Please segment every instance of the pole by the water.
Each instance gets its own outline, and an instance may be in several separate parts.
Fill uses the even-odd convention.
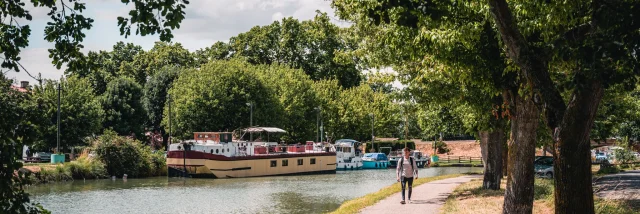
[[[57,117],[57,142],[56,153],[59,153],[60,135],[60,106],[61,88],[60,83],[58,83],[58,89],[57,87],[58,92],[58,96]]]
[[[250,127],[253,127],[253,122],[252,118],[253,112],[253,103],[250,103]],[[250,141],[253,141],[252,133],[254,132],[250,132]]]
[[[320,124],[319,126],[320,122],[320,112],[319,107],[316,107],[317,113],[317,117],[316,130],[317,134],[316,138],[316,142],[320,142]]]
[[[168,101],[169,119],[169,134],[168,141],[166,147],[167,152],[171,143],[172,129],[172,119],[171,102],[171,97],[172,96],[168,95]]]

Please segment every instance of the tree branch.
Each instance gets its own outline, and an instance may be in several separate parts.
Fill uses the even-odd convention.
[[[562,120],[566,106],[565,102],[551,79],[547,66],[547,62],[540,57],[541,53],[536,52],[530,47],[518,28],[507,3],[505,0],[489,0],[491,14],[494,18],[502,39],[508,50],[508,55],[521,69],[522,73],[531,85],[535,92],[538,92],[544,103],[544,107],[546,116],[546,122],[550,129],[554,130]]]

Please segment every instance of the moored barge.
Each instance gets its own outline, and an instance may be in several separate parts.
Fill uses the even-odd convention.
[[[235,140],[233,132],[194,132],[194,139],[170,145],[167,155],[167,164],[170,176],[181,176],[211,178],[233,178],[266,176],[289,175],[318,174],[336,173],[336,154],[321,144],[311,142],[307,142],[303,145],[286,145],[275,142],[269,142],[269,135],[276,133],[285,133],[283,129],[268,127],[254,127],[243,130],[244,134]],[[259,133],[261,138],[262,134],[266,134],[266,141],[261,140],[251,141],[241,140],[246,133]]]

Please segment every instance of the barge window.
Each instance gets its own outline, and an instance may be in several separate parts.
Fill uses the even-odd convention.
[[[211,148],[210,153],[213,154],[213,149],[212,150]]]
[[[282,160],[282,166],[288,166],[288,160]]]
[[[298,164],[299,165],[303,165],[303,159],[299,159],[297,160]]]
[[[276,167],[277,165],[277,161],[275,160],[271,160],[270,164],[272,168],[273,167]]]
[[[216,149],[216,154],[220,153],[219,152],[219,149]]]
[[[311,158],[310,161],[310,163],[311,165],[316,164],[316,159],[315,158]]]

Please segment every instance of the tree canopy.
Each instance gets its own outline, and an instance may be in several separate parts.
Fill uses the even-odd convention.
[[[86,79],[75,77],[71,77],[56,81],[46,81],[42,87],[36,87],[33,93],[33,97],[34,105],[38,107],[36,111],[41,114],[43,120],[38,124],[43,141],[34,146],[48,152],[51,148],[55,148],[57,144],[56,133],[57,135],[58,85],[60,83],[60,146],[64,148],[87,145],[87,137],[101,133],[104,116],[104,112],[97,97],[92,90],[86,90],[91,88],[89,81]]]
[[[313,20],[302,21],[289,17],[265,26],[256,26],[245,32],[231,38],[227,44],[219,42],[210,47],[196,52],[201,62],[207,59],[227,59],[233,57],[245,58],[251,64],[284,64],[297,69],[302,69],[312,80],[329,79],[337,79],[342,86],[347,88],[360,85],[361,75],[354,58],[344,59],[340,57],[341,52],[355,49],[355,44],[345,37],[343,29],[330,22],[330,19],[327,14],[318,12]]]
[[[137,138],[142,139],[144,130],[146,118],[147,115],[142,105],[142,100],[143,96],[142,87],[133,80],[133,79],[125,77],[119,77],[109,82],[105,92],[101,97],[101,104],[105,114],[105,119],[103,123],[103,129],[111,129],[120,135],[124,135],[128,136],[133,135]]]

